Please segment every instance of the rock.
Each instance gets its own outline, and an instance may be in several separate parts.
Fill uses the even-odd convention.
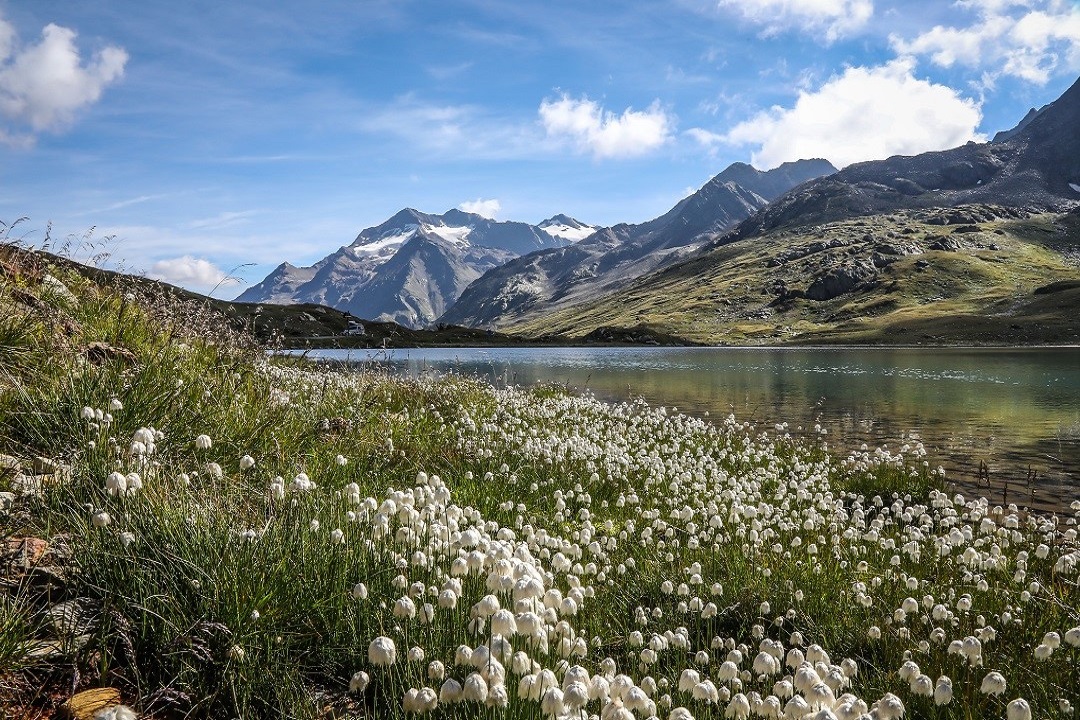
[[[931,263],[925,259],[921,259],[915,262],[915,267],[921,270],[930,267]]]
[[[49,274],[45,274],[42,279],[42,286],[45,293],[53,300],[69,306],[78,306],[78,300],[74,293],[61,281],[55,277]]]
[[[47,659],[56,656],[60,656],[64,654],[63,646],[61,642],[57,640],[40,640],[27,643],[25,650],[25,657],[31,659]]]
[[[900,177],[896,177],[886,184],[905,195],[914,196],[924,193],[927,190],[917,183],[907,178]]]
[[[10,565],[23,569],[27,569],[38,563],[48,550],[49,544],[43,539],[31,537],[17,537],[7,539],[4,544],[4,558]]]
[[[15,492],[25,496],[42,496],[42,482],[38,476],[20,474],[11,481],[11,487]]]
[[[938,239],[927,247],[932,250],[935,250],[953,252],[958,251],[964,247],[964,245],[960,240],[950,237]]]
[[[9,479],[21,473],[22,468],[20,460],[12,455],[0,454],[0,480],[5,479]]]
[[[80,692],[73,696],[60,707],[61,716],[70,720],[92,720],[95,713],[121,704],[121,694],[116,688],[98,688]]]
[[[100,364],[110,361],[119,361],[127,365],[133,365],[137,364],[137,358],[135,354],[129,350],[97,341],[99,342],[93,342],[83,348],[82,352],[90,362]]]
[[[59,467],[59,463],[54,460],[40,456],[35,456],[31,464],[31,471],[33,475],[46,475],[55,473]]]
[[[923,250],[917,243],[912,242],[898,241],[899,242],[881,243],[875,247],[875,251],[884,255],[900,256],[917,255],[922,254]]]
[[[812,300],[822,301],[831,299],[865,286],[877,278],[877,271],[871,262],[860,261],[828,269],[824,274],[818,276],[806,291],[806,297]]]
[[[13,507],[15,503],[15,495],[11,492],[3,491],[5,492],[0,492],[0,510],[8,509]]]
[[[876,252],[871,255],[871,262],[875,267],[880,269],[885,267],[897,261],[897,257],[885,255]]]
[[[71,639],[89,632],[91,623],[87,613],[83,607],[83,602],[79,600],[68,600],[55,605],[48,609],[48,614],[56,632],[61,638]]]

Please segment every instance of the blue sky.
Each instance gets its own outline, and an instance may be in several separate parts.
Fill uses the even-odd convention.
[[[41,245],[50,222],[54,239],[77,238],[72,248],[112,253],[110,263],[206,291],[230,270],[245,283],[256,282],[278,263],[309,264],[406,206],[436,213],[462,205],[507,219],[537,222],[560,211],[596,225],[643,221],[658,215],[735,160],[767,168],[798,157],[823,156],[838,164],[953,146],[1013,126],[1028,109],[1054,100],[1080,76],[1080,6],[1064,0],[912,0],[655,0],[651,2],[486,0],[385,0],[304,2],[0,1],[0,221],[29,217],[11,235]],[[230,298],[243,288],[231,285],[215,293]],[[81,241],[92,227],[93,248]]]

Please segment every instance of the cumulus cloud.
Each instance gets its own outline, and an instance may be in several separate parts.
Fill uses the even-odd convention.
[[[956,3],[961,7],[974,12],[977,18],[968,26],[936,26],[910,40],[892,36],[890,41],[897,52],[908,55],[928,57],[933,63],[943,67],[961,66],[989,69],[991,76],[1002,75],[1011,76],[1040,85],[1045,84],[1054,73],[1061,71],[1074,72],[1080,68],[1080,5],[1060,0],[967,0]]]
[[[473,201],[467,201],[460,204],[458,208],[464,212],[476,214],[489,219],[495,219],[501,208],[501,205],[498,199],[485,199],[479,198]]]
[[[957,146],[969,140],[984,140],[976,131],[981,119],[981,106],[947,86],[916,78],[913,74],[914,60],[901,58],[878,67],[852,67],[831,78],[815,91],[801,91],[792,108],[774,107],[738,124],[722,137],[724,142],[740,145],[757,145],[751,160],[756,167],[771,168],[784,162],[804,158],[824,157],[839,167],[859,161],[884,158],[896,154],[910,155]],[[697,138],[709,140],[708,134]]]
[[[589,153],[598,158],[631,157],[646,154],[669,141],[675,120],[656,101],[645,110],[638,112],[629,107],[620,115],[605,110],[597,103],[585,97],[575,99],[563,94],[558,100],[543,100],[539,109],[541,123],[550,138],[570,142],[581,152]]]
[[[872,0],[718,0],[718,7],[736,12],[746,20],[764,27],[765,34],[770,35],[793,28],[801,29],[821,36],[825,42],[830,43],[841,37],[849,35],[863,27],[873,15],[874,7]]]
[[[176,285],[191,288],[208,289],[232,282],[222,270],[207,260],[186,255],[185,256],[157,261],[151,267],[150,277]]]
[[[38,42],[21,46],[13,26],[0,16],[0,115],[18,127],[14,131],[0,127],[0,138],[7,138],[8,142],[25,144],[36,132],[61,130],[72,123],[78,111],[97,102],[106,87],[122,77],[128,54],[117,46],[108,46],[96,52],[85,63],[75,43],[76,33],[71,29],[51,23],[45,26]]]

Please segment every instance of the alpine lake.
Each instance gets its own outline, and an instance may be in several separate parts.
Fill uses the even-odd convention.
[[[843,456],[866,445],[895,451],[922,442],[932,467],[944,466],[948,483],[957,492],[986,494],[993,502],[1054,511],[1080,496],[1080,348],[743,348],[577,347],[569,348],[454,348],[378,350],[310,350],[303,354],[310,359],[340,362],[416,376],[452,373],[482,378],[499,387],[558,384],[571,392],[587,392],[604,401],[619,402],[643,398],[648,404],[719,421],[731,414],[772,435],[786,422],[782,432],[826,442],[831,452]]]

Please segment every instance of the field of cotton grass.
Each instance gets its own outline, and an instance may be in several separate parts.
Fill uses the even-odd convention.
[[[173,305],[144,289],[99,286],[23,258],[1,288],[0,452],[21,458],[41,456],[62,464],[53,475],[6,477],[0,539],[43,538],[54,551],[54,579],[44,592],[31,574],[8,571],[0,590],[0,703],[16,717],[47,717],[65,698],[87,687],[114,687],[139,717],[239,717],[670,718],[879,718],[1070,718],[1080,700],[1080,500],[1050,516],[996,505],[951,487],[918,445],[891,452],[826,446],[828,429],[751,426],[734,417],[700,420],[639,403],[609,405],[556,388],[498,389],[468,378],[401,379],[370,368],[346,372],[275,358],[223,329],[197,307]],[[28,650],[55,639],[57,651],[38,656]]]

